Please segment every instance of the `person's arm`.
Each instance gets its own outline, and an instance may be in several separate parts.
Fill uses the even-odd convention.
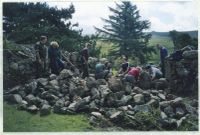
[[[153,69],[151,69],[151,76],[153,81],[156,75],[156,71]]]
[[[125,75],[128,73],[130,66],[129,68],[129,63],[127,63],[127,70],[122,74]]]

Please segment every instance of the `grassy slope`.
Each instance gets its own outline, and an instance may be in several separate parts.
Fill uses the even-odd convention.
[[[8,105],[7,103],[4,103],[3,110],[4,119],[3,122],[3,128],[4,132],[51,132],[55,131],[54,132],[60,131],[58,132],[67,131],[90,131],[95,130],[89,123],[88,118],[87,116],[82,114],[76,115],[60,115],[52,113],[51,115],[40,117],[40,115],[38,114],[31,114],[25,111],[20,111],[16,110],[16,106],[12,105]]]
[[[173,52],[173,45],[172,41],[169,37],[163,36],[152,36],[151,41],[150,39],[149,44],[150,46],[154,46],[159,43],[159,44],[163,45],[168,49],[169,53]],[[105,57],[109,52],[110,48],[111,50],[113,45],[112,43],[108,43],[100,41],[98,41],[97,44],[97,46],[101,46],[102,47],[101,50],[101,57]],[[149,62],[151,62],[157,64],[159,63],[159,54],[157,51],[157,54],[153,54],[150,59]]]

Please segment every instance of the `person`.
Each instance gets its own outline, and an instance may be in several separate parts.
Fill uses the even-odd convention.
[[[97,63],[95,67],[95,79],[106,79],[108,74],[109,74],[109,70],[106,70],[106,65],[101,61]]]
[[[42,76],[46,71],[47,67],[47,56],[48,58],[47,49],[48,45],[47,44],[47,37],[45,36],[41,36],[40,39],[41,40],[37,42],[34,47],[36,54],[36,76],[37,78]]]
[[[123,56],[123,62],[120,69],[118,73],[123,75],[123,76],[128,73],[129,69],[130,69],[129,65],[128,58],[127,56]]]
[[[85,46],[81,51],[81,62],[82,68],[81,66],[82,70],[83,74],[82,72],[82,78],[89,77],[89,71],[88,62],[89,54],[89,50],[91,46],[91,44],[87,43],[86,42]]]
[[[132,85],[133,86],[136,84],[139,79],[140,74],[142,70],[140,67],[134,67],[130,68],[130,69],[123,79],[124,82],[130,82]]]
[[[163,46],[159,44],[157,44],[157,48],[159,49],[160,53],[160,60],[161,70],[163,74],[164,77],[165,75],[165,65],[164,61],[167,56],[168,56],[168,52],[167,48],[166,48]]]
[[[157,68],[152,66],[148,65],[146,68],[149,73],[151,76],[151,78],[152,80],[159,79],[163,76],[162,71],[161,73],[160,69]]]
[[[61,53],[59,49],[59,45],[56,41],[52,41],[50,44],[50,46],[48,50],[49,59],[50,63],[49,61],[49,66],[51,69],[51,73],[54,74],[58,75],[61,70],[64,69],[64,64],[61,59]]]

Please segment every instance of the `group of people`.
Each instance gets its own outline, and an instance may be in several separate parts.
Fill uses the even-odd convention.
[[[50,42],[50,45],[48,45],[47,38],[46,36],[40,36],[40,41],[36,43],[35,47],[36,55],[36,77],[40,77],[44,75],[44,73],[46,73],[50,72],[54,74],[58,75],[61,70],[65,68],[65,64],[62,60],[62,56],[60,51],[58,42],[54,41]],[[119,68],[118,74],[122,79],[123,82],[129,82],[133,84],[133,85],[139,81],[141,72],[146,71],[144,72],[148,72],[152,79],[152,80],[161,78],[165,75],[164,64],[164,59],[167,57],[168,53],[166,48],[158,44],[157,47],[160,51],[160,59],[161,63],[160,64],[161,70],[158,68],[154,66],[150,65],[148,65],[142,68],[138,66],[139,67],[130,67],[128,60],[128,57],[124,56],[123,57],[123,62],[120,69]],[[110,62],[106,60],[99,60],[95,67],[95,78],[98,79],[107,79],[112,76],[112,67],[111,62]],[[82,78],[89,77],[89,67],[88,63],[89,55],[89,49],[91,48],[91,44],[90,43],[86,43],[84,48],[80,51],[81,62],[81,66]],[[74,65],[69,60],[66,61],[72,64],[70,65]]]
[[[39,41],[35,44],[36,60],[36,78],[41,77],[45,75],[50,73],[58,75],[59,74],[61,70],[65,68],[65,63],[64,65],[63,58],[67,62],[72,66],[75,67],[70,61],[71,60],[62,57],[61,51],[60,51],[58,42],[54,41],[50,42],[50,45],[48,42],[47,36],[41,36]],[[81,55],[81,63],[82,77],[84,78],[89,76],[88,66],[89,50],[88,50],[91,46],[91,44],[87,43],[86,43],[84,48],[82,49],[80,53]]]

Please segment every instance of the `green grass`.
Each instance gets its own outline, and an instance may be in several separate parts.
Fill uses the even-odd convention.
[[[4,118],[3,119],[3,131],[6,132],[51,132],[74,131],[96,131],[97,129],[93,127],[89,124],[88,116],[86,115],[81,114],[75,115],[60,115],[52,113],[51,115],[41,117],[39,114],[31,114],[25,111],[20,111],[16,110],[16,106],[14,105],[10,105],[6,103],[4,103],[3,110],[3,114]]]
[[[152,36],[152,37],[149,42],[149,46],[156,46],[156,44],[159,44],[163,45],[167,48],[169,53],[172,53],[173,51],[173,44],[172,40],[168,37],[162,36]],[[113,48],[114,44],[110,42],[97,41],[97,46],[101,46],[101,52],[100,57],[106,57],[109,53],[112,48]],[[152,54],[149,59],[148,62],[150,63],[159,64],[159,53],[157,49],[157,54]],[[138,63],[138,62],[133,60],[129,60],[130,64],[133,64],[134,65]],[[116,61],[115,59],[115,63],[119,63],[119,62],[118,58]]]

